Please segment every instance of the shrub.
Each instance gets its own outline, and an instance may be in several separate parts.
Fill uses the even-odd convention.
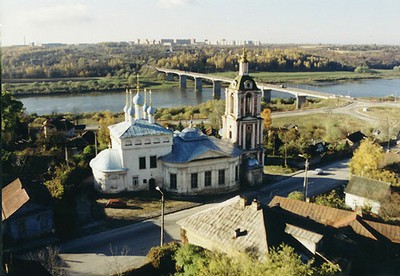
[[[147,256],[148,261],[152,264],[153,267],[157,269],[160,273],[161,274],[170,274],[175,272],[175,261],[174,256],[176,252],[180,246],[178,243],[174,242],[170,242],[165,244],[161,246],[152,247],[148,253]]]

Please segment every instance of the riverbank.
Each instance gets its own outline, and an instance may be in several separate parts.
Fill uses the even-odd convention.
[[[7,91],[18,97],[69,95],[74,95],[94,93],[105,93],[120,92],[124,90],[128,84],[132,88],[136,88],[136,83],[128,83],[128,79],[121,77],[101,77],[97,78],[78,78],[38,79],[3,79],[2,90]],[[348,71],[316,72],[251,72],[256,81],[277,84],[315,84],[339,82],[346,82],[363,80],[384,79],[393,79],[400,78],[400,70],[378,70],[375,74],[356,73]],[[160,91],[178,87],[178,81],[168,81],[164,79],[164,74],[159,74],[152,72],[140,76],[140,90],[145,88],[149,90]],[[213,73],[212,75],[234,78],[238,72],[225,72],[223,73]],[[191,85],[192,80],[188,79],[188,86]],[[203,85],[207,88],[207,83]]]

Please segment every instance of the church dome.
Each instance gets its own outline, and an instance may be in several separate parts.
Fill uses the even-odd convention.
[[[148,114],[153,115],[156,113],[156,108],[155,108],[151,106],[149,106],[146,111],[147,111]]]
[[[186,141],[189,140],[198,140],[203,139],[208,137],[204,134],[203,134],[201,130],[197,128],[193,128],[189,127],[184,129],[183,129],[181,133],[179,135],[180,138]]]
[[[251,157],[247,159],[247,167],[249,168],[258,167],[260,165],[258,161],[258,160],[253,157]]]
[[[138,92],[134,97],[133,100],[133,104],[141,106],[145,105],[144,104],[144,99],[142,95]]]

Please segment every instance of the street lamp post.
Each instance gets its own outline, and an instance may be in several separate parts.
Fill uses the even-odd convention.
[[[309,166],[308,155],[306,154],[299,154],[299,156],[304,158],[305,160],[305,172],[303,186],[303,190],[304,200],[307,201],[308,187],[308,179],[307,174]]]
[[[161,188],[157,186],[156,189],[158,191],[161,193],[161,229],[160,242],[160,246],[163,246],[164,240],[164,194],[161,189]]]
[[[306,158],[305,163],[305,171],[303,187],[304,199],[306,201],[307,201],[308,185],[308,179],[307,174],[309,165],[308,158]]]

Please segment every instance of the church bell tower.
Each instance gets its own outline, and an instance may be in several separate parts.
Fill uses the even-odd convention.
[[[225,97],[226,101],[225,112],[222,119],[223,123],[223,138],[227,139],[236,144],[243,152],[242,161],[248,161],[251,159],[253,164],[258,162],[258,165],[263,166],[264,162],[263,145],[263,120],[260,114],[261,110],[261,101],[262,93],[257,87],[256,83],[253,78],[249,74],[249,64],[244,50],[239,62],[239,74],[233,80],[230,85],[225,91]]]

